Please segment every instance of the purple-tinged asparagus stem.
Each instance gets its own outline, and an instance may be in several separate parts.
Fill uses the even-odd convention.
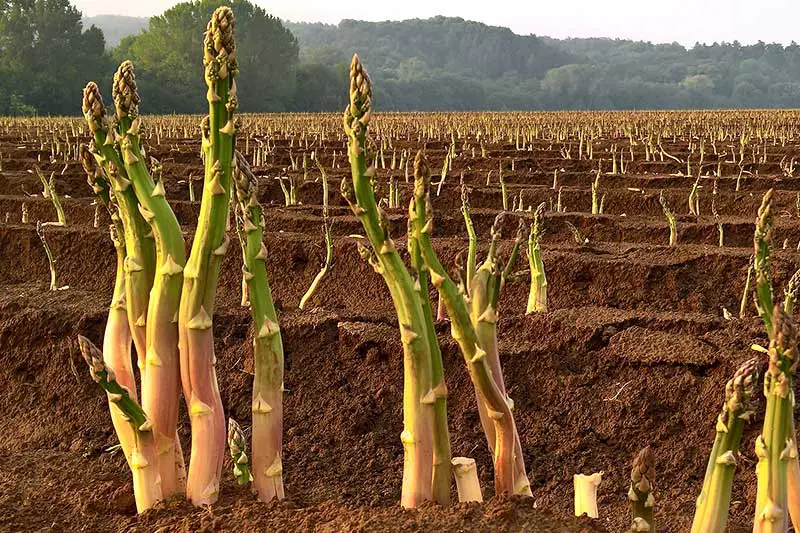
[[[234,17],[231,8],[224,6],[215,10],[208,24],[204,39],[204,62],[209,114],[203,121],[204,185],[199,218],[190,256],[186,264],[181,295],[179,321],[181,380],[192,426],[192,447],[186,490],[188,499],[197,506],[213,503],[218,499],[226,436],[225,418],[215,368],[213,321],[217,285],[221,263],[231,241],[227,231],[232,183],[232,165],[237,126],[233,117],[238,105],[235,79],[238,73],[234,35]]]

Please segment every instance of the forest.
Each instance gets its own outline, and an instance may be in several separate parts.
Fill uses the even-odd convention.
[[[0,3],[0,114],[76,115],[75,96],[88,79],[108,76],[121,59],[131,59],[141,70],[140,89],[149,96],[148,113],[198,113],[194,85],[186,83],[200,69],[200,59],[192,54],[203,38],[194,29],[220,5],[231,5],[240,24],[240,59],[247,67],[240,83],[249,96],[241,105],[245,112],[341,110],[346,98],[341,88],[346,81],[348,60],[356,49],[372,67],[379,110],[495,110],[773,108],[797,107],[800,100],[800,47],[796,44],[697,43],[689,49],[677,43],[663,44],[604,38],[556,39],[540,36],[515,34],[511,30],[456,18],[441,17],[383,22],[344,20],[337,25],[283,22],[247,0],[202,0],[182,3],[149,20],[109,16],[86,19],[66,0],[5,0]]]

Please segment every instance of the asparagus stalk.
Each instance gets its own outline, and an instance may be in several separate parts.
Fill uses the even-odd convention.
[[[323,230],[326,249],[326,256],[325,261],[306,292],[301,299],[299,306],[300,310],[304,310],[308,302],[315,292],[322,280],[333,268],[333,259],[334,249],[332,233],[332,226],[328,219],[328,176],[319,159],[315,159],[317,166],[320,171],[323,188]]]
[[[145,165],[140,143],[141,118],[139,114],[139,99],[132,62],[126,61],[121,64],[114,77],[113,96],[117,120],[117,136],[127,176],[136,194],[140,214],[151,227],[156,249],[155,272],[147,310],[146,326],[145,377],[142,384],[142,406],[151,418],[158,457],[158,468],[161,475],[162,491],[165,499],[180,490],[183,478],[182,455],[176,444],[179,392],[178,385],[180,370],[178,351],[178,332],[176,323],[185,259],[184,243],[178,222],[165,197],[163,183],[154,183]],[[130,273],[143,267],[129,258],[127,268]]]
[[[541,256],[540,242],[542,221],[545,205],[545,203],[541,203],[536,210],[534,214],[534,220],[531,226],[528,241],[528,257],[531,276],[531,283],[529,296],[526,310],[526,314],[530,314],[540,312],[547,312],[547,288],[548,286],[543,263]]]
[[[126,256],[125,271],[125,298],[127,305],[129,328],[132,334],[138,357],[140,371],[144,373],[146,369],[144,363],[147,346],[146,335],[147,314],[155,267],[155,245],[152,232],[139,210],[139,203],[114,139],[107,114],[99,88],[93,81],[84,88],[82,104],[83,113],[92,137],[87,150],[104,171],[110,187],[108,194],[113,194],[123,229]],[[86,166],[91,164],[84,152],[83,160],[84,168],[88,173],[95,174],[95,169]],[[96,194],[100,194],[94,184],[90,184]]]
[[[67,226],[66,218],[60,198],[55,188],[54,177],[56,173],[51,173],[49,180],[45,177],[38,165],[34,165],[34,169],[43,186],[43,196],[50,199],[56,211],[59,226]]]
[[[411,509],[432,498],[434,406],[437,398],[444,390],[433,385],[430,341],[419,294],[415,289],[415,283],[405,266],[389,234],[388,216],[377,205],[373,183],[375,168],[366,169],[367,130],[372,110],[372,93],[370,79],[355,54],[350,67],[349,104],[344,113],[344,127],[348,140],[348,154],[351,167],[352,185],[342,179],[342,193],[354,213],[361,221],[372,249],[361,247],[360,252],[384,279],[389,289],[398,318],[404,354],[404,429],[401,435],[405,453],[401,505]]]
[[[524,470],[517,467],[523,462],[511,408],[512,402],[506,395],[501,380],[501,372],[493,373],[492,358],[488,356],[486,347],[480,345],[478,335],[464,293],[448,275],[433,250],[430,237],[433,224],[429,193],[424,184],[429,182],[429,169],[422,154],[418,154],[415,166],[415,182],[422,184],[415,187],[415,196],[423,195],[426,206],[424,224],[415,224],[415,237],[418,242],[432,281],[444,302],[451,321],[452,334],[458,343],[465,360],[480,402],[485,402],[486,412],[493,425],[493,432],[487,432],[487,438],[494,457],[496,494],[530,494],[530,485]],[[473,292],[470,296],[471,300],[479,299],[488,303],[476,320],[490,326],[496,322],[496,300],[475,295],[479,275],[485,275],[492,267],[492,256],[475,275],[473,282]]]
[[[245,485],[253,480],[250,470],[249,460],[247,456],[246,438],[243,431],[239,425],[233,418],[229,418],[228,433],[228,444],[231,456],[234,466],[233,473],[239,485]]]
[[[431,367],[431,380],[435,397],[434,409],[433,450],[433,474],[432,485],[433,499],[441,505],[448,506],[450,501],[451,450],[447,418],[447,391],[444,375],[442,356],[434,325],[433,312],[429,294],[429,286],[430,276],[423,259],[419,242],[416,237],[418,231],[427,220],[425,191],[414,195],[409,206],[408,242],[411,259],[412,274],[416,278],[415,287],[421,303],[427,338],[429,344]],[[423,180],[415,180],[415,188],[423,186],[427,192],[431,184]],[[420,151],[414,164],[416,169],[419,164]],[[478,484],[478,495],[481,489]]]
[[[306,292],[300,300],[299,309],[304,310],[308,302],[316,291],[323,278],[332,270],[333,264],[333,254],[334,250],[332,232],[332,228],[326,216],[323,225],[324,238],[326,249],[326,258],[320,270],[315,277]]]
[[[153,424],[140,406],[130,394],[130,389],[120,384],[114,371],[104,362],[103,355],[98,348],[85,337],[79,336],[78,341],[81,352],[89,367],[92,379],[107,393],[109,402],[113,403],[130,425],[134,437],[129,462],[133,475],[134,494],[139,514],[152,507],[162,499],[161,481],[157,466],[156,447],[153,436]]]
[[[744,319],[747,313],[746,313],[748,297],[750,290],[753,268],[753,256],[750,256],[748,263],[748,269],[746,278],[745,285],[740,303],[739,318]]]
[[[764,382],[764,391],[767,403],[763,429],[756,441],[756,454],[758,458],[757,473],[758,480],[754,526],[754,533],[786,532],[788,527],[788,488],[787,471],[792,459],[792,454],[796,452],[795,437],[792,433],[793,426],[794,390],[794,378],[798,365],[795,327],[793,320],[777,305],[773,311],[771,318],[773,326],[769,350],[769,362]]]
[[[628,493],[632,514],[632,522],[631,531],[635,533],[655,533],[653,486],[655,479],[655,456],[649,446],[640,451],[634,460],[631,475],[631,485]]]
[[[461,210],[464,218],[469,240],[468,254],[466,268],[465,284],[467,295],[471,294],[471,284],[474,277],[477,266],[476,252],[477,248],[477,239],[471,217],[469,200],[466,186],[462,182],[461,187],[461,197],[462,205]]]
[[[753,267],[756,277],[755,301],[757,309],[771,340],[774,329],[772,322],[772,311],[774,306],[771,273],[770,247],[772,238],[773,218],[771,201],[773,192],[771,188],[765,193],[755,222],[754,245]]]
[[[204,62],[209,114],[202,122],[205,177],[199,218],[190,256],[186,266],[180,304],[179,326],[182,382],[192,427],[192,450],[187,482],[187,497],[197,506],[217,501],[225,446],[225,419],[216,375],[212,321],[220,266],[231,240],[225,231],[229,221],[229,211],[232,186],[232,165],[237,127],[234,117],[238,102],[235,79],[238,73],[234,35],[234,15],[230,7],[224,6],[215,10],[208,24],[204,39]]]
[[[274,498],[284,499],[282,472],[283,395],[284,357],[280,328],[270,289],[265,265],[266,249],[263,243],[263,231],[264,225],[261,206],[258,202],[258,183],[243,155],[237,154],[235,165],[234,181],[242,226],[241,231],[245,236],[245,245],[243,249],[243,276],[247,283],[255,334],[253,345],[254,357],[254,377],[252,397],[252,456],[253,490],[261,501],[268,502]]]
[[[727,383],[725,389],[725,401],[716,423],[716,436],[709,459],[701,492],[697,502],[697,507],[692,526],[692,533],[724,533],[727,523],[733,480],[737,463],[738,452],[745,422],[749,420],[752,414],[749,403],[758,379],[760,365],[758,359],[754,358],[747,361],[739,367],[734,375]]]
[[[50,274],[50,290],[54,291],[58,290],[57,279],[57,274],[55,266],[57,260],[55,258],[49,245],[46,240],[44,229],[44,225],[39,221],[37,221],[36,228],[36,232],[41,241],[47,257]]]
[[[791,316],[793,316],[794,306],[800,292],[800,268],[792,276],[786,286],[784,293],[784,311]]]
[[[125,295],[125,265],[126,253],[124,244],[119,237],[124,234],[115,199],[111,194],[111,186],[102,170],[94,159],[86,145],[81,145],[80,153],[81,163],[87,175],[87,180],[95,193],[100,203],[104,205],[111,217],[111,238],[117,254],[117,264],[114,288],[103,341],[103,359],[107,367],[111,368],[121,386],[127,389],[133,401],[137,401],[137,389],[131,361],[131,352],[132,336],[128,321],[127,305]],[[109,406],[112,422],[129,466],[131,465],[131,453],[134,447],[134,435],[133,430],[124,414],[117,408],[115,403],[109,400]]]
[[[677,227],[676,218],[669,205],[667,200],[662,191],[659,196],[659,200],[662,206],[663,211],[667,219],[670,233],[669,238],[669,246],[673,247],[677,245]]]

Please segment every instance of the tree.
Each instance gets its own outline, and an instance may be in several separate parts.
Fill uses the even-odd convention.
[[[39,113],[54,114],[74,114],[79,107],[80,96],[83,85],[92,78],[100,76],[108,66],[108,59],[104,53],[105,44],[102,32],[94,26],[84,32],[81,20],[81,13],[66,0],[0,0],[0,114],[29,111],[34,107]]]
[[[236,18],[237,54],[240,70],[238,82],[241,109],[245,111],[281,111],[287,109],[294,94],[299,50],[296,39],[278,20],[247,0],[200,0],[178,4],[161,15],[150,18],[150,29],[138,35],[126,38],[114,52],[116,59],[131,59],[137,67],[137,73],[146,112],[198,112],[202,109],[206,91],[204,84],[197,82],[198,73],[202,73],[202,40],[206,22],[217,7],[228,4],[233,10]]]

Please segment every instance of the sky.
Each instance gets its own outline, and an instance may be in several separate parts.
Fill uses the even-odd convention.
[[[352,0],[348,1],[334,0],[253,0],[272,14],[282,19],[292,21],[337,23],[344,18],[374,21],[432,17],[438,15],[455,16],[492,25],[510,27],[515,33],[544,35],[558,38],[575,37],[600,37],[623,38],[656,42],[677,42],[689,46],[696,42],[737,41],[747,44],[759,41],[787,44],[800,38],[796,22],[800,17],[800,3],[795,0],[637,0],[493,0],[489,1],[469,0]],[[86,15],[110,14],[148,16],[159,14],[179,1],[171,0],[72,0],[73,4]]]

